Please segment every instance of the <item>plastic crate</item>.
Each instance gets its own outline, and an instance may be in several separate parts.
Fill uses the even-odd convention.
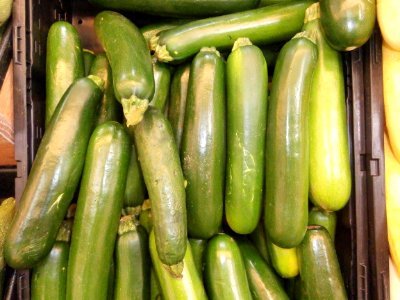
[[[378,70],[380,61],[376,60],[379,41],[375,37],[362,48],[343,55],[346,84],[346,98],[353,185],[351,198],[348,205],[339,213],[336,245],[349,299],[389,299],[387,291],[387,260],[388,246],[380,240],[386,239],[386,217],[382,210],[384,181],[383,176],[383,136],[375,124],[382,124],[382,97],[371,83],[377,79],[373,76],[380,76]],[[15,0],[13,29],[14,35],[14,83],[15,119],[17,174],[15,189],[16,199],[20,198],[36,151],[44,131],[45,77],[46,36],[50,25],[56,20],[66,20],[72,23],[81,35],[83,47],[99,51],[99,46],[94,35],[93,26],[93,18],[98,10],[92,7],[85,1],[76,1],[51,0],[46,2],[38,0]],[[29,299],[29,271],[18,271],[14,282],[16,287],[15,299]],[[135,15],[130,15],[135,23],[139,25],[148,22],[151,18]],[[376,164],[378,168],[378,173],[374,172]],[[378,148],[371,147],[378,144]]]

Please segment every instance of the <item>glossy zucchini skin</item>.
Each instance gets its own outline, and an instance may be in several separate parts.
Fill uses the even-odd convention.
[[[253,297],[253,299],[267,299],[276,300],[281,299],[290,300],[274,271],[270,268],[254,246],[248,241],[244,239],[239,239],[237,241],[245,266],[250,289]]]
[[[87,152],[78,200],[73,229],[68,267],[66,299],[76,300],[83,299],[107,299],[109,274],[123,201],[129,157],[130,145],[130,139],[123,126],[115,121],[109,121],[97,127],[91,137]]]
[[[188,22],[190,20],[180,19],[172,19],[167,21],[163,22],[149,24],[144,26],[140,28],[140,30],[146,41],[149,49],[151,48],[150,44],[151,38],[157,35],[162,31],[181,25]]]
[[[84,67],[84,76],[88,76],[90,74],[90,70],[93,62],[96,56],[93,51],[92,51],[88,49],[82,49],[82,55]]]
[[[151,211],[151,204],[150,199],[146,199],[142,204],[140,213],[139,218],[139,222],[146,230],[149,235],[151,231],[153,226],[153,219]]]
[[[97,117],[96,126],[108,121],[119,121],[122,115],[122,111],[121,106],[116,99],[114,94],[112,77],[111,68],[107,58],[104,53],[99,53],[94,59],[91,65],[90,72],[91,75],[95,75],[101,78],[104,82],[104,92],[98,112]]]
[[[243,37],[249,38],[256,45],[269,44],[289,39],[298,32],[299,32],[303,24],[305,9],[313,2],[308,0],[304,0],[291,3],[260,8],[227,15],[204,19],[190,22],[170,29],[162,32],[151,42],[152,50],[156,51],[157,60],[164,61],[182,60],[195,54],[204,46],[213,46],[219,49],[229,49],[238,38]]]
[[[278,57],[273,77],[271,95],[269,101],[267,129],[266,157],[264,226],[267,234],[273,243],[282,248],[293,248],[300,244],[305,234],[308,218],[309,158],[308,125],[308,110],[310,90],[315,66],[317,61],[317,47],[311,40],[302,33],[285,44]]]
[[[345,288],[334,246],[327,230],[320,226],[309,226],[306,234],[301,244],[298,248],[298,253],[301,277],[305,285],[307,293],[309,299],[317,299],[336,300],[347,299]]]
[[[204,256],[205,250],[207,246],[207,240],[201,239],[189,239],[189,241],[195,265],[201,279],[203,273],[204,265],[203,260],[204,262]]]
[[[182,169],[187,182],[186,191],[186,202],[188,218],[188,236],[195,238],[208,239],[218,232],[222,223],[223,211],[226,151],[225,133],[226,129],[225,120],[226,106],[225,101],[225,65],[218,52],[213,48],[203,48],[194,59],[191,67],[182,141],[181,150]]]
[[[103,11],[95,17],[94,25],[96,34],[101,44],[105,51],[112,70],[114,92],[117,99],[122,104],[123,110],[128,126],[134,125],[141,121],[142,117],[148,106],[148,104],[154,93],[154,77],[150,54],[147,47],[145,39],[137,27],[128,19],[119,13],[108,11]]]
[[[135,225],[133,216],[126,216],[121,219],[115,252],[116,260],[116,272],[115,277],[114,300],[136,299],[149,299],[150,295],[150,257],[148,247],[148,236],[146,230],[140,225]]]
[[[260,219],[263,197],[265,145],[265,139],[267,116],[267,91],[268,75],[266,62],[261,50],[247,39],[240,38],[236,41],[232,51],[227,60],[227,128],[227,156],[225,198],[225,214],[229,227],[238,234],[248,234],[254,231]]]
[[[49,30],[47,38],[46,67],[46,104],[45,123],[47,128],[50,122],[52,116],[57,106],[65,92],[74,81],[79,78],[84,77],[84,69],[83,58],[80,39],[77,31],[70,23],[63,21],[59,21],[54,23],[53,23]]]
[[[168,105],[170,88],[171,76],[171,72],[170,67],[166,64],[158,62],[153,62],[153,68],[155,87],[155,91],[150,103],[150,105],[158,108],[163,113]]]
[[[9,265],[16,269],[33,267],[49,253],[55,241],[58,229],[67,211],[81,176],[86,151],[95,120],[95,116],[102,94],[102,90],[95,82],[88,78],[83,78],[74,82],[64,95],[54,114],[52,119],[45,132],[35,158],[21,199],[6,240],[4,252],[6,261]]]
[[[156,242],[154,232],[153,230],[150,235],[150,240],[149,244],[151,257],[156,275],[159,281],[163,299],[168,300],[178,300],[189,299],[193,300],[202,299],[207,299],[207,297],[201,278],[198,273],[194,262],[189,241],[186,243],[187,247],[185,250],[185,255],[182,263],[176,266],[167,266],[162,263],[158,255],[158,251],[156,247]]]
[[[313,207],[309,212],[309,216],[308,225],[318,225],[322,226],[328,231],[333,242],[334,242],[335,238],[336,227],[337,221],[336,213],[335,212],[331,212],[325,211],[317,207]]]
[[[150,107],[145,114],[143,120],[134,129],[135,144],[137,148],[138,157],[142,170],[145,182],[151,201],[151,209],[153,220],[153,225],[159,258],[164,264],[171,265],[179,263],[183,258],[185,254],[187,238],[186,209],[186,196],[184,184],[184,179],[180,162],[178,150],[175,142],[170,124],[163,114],[156,108]]]
[[[108,9],[123,10],[143,13],[147,14],[174,17],[205,17],[213,15],[221,15],[238,11],[247,10],[256,7],[258,0],[178,0],[180,1],[172,0],[138,0],[134,1],[126,0],[90,0],[91,3]]]
[[[168,110],[168,119],[170,122],[173,131],[178,148],[180,150],[185,116],[186,105],[188,90],[190,71],[191,64],[187,63],[177,67],[172,77],[170,89],[170,98]]]
[[[349,51],[359,47],[366,43],[372,34],[374,28],[376,15],[376,7],[375,0],[353,0],[349,1],[345,0],[320,0],[321,20],[322,28],[329,44],[335,49],[339,51]]]
[[[251,300],[252,298],[247,279],[245,266],[238,246],[233,238],[223,233],[219,233],[209,240],[205,255],[205,271],[204,275],[208,296],[212,299]]]

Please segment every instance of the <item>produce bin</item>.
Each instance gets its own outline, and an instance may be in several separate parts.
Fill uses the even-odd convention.
[[[383,136],[382,132],[383,116],[382,101],[380,43],[379,35],[377,32],[369,43],[360,49],[343,54],[346,89],[346,98],[348,117],[353,186],[350,203],[339,213],[336,246],[349,299],[389,299],[388,286],[388,252],[384,195],[384,183]],[[95,50],[100,50],[93,31],[93,18],[99,10],[92,7],[85,1],[41,0],[15,0],[13,12],[14,73],[15,141],[15,155],[17,163],[17,176],[15,180],[15,193],[17,200],[20,198],[36,151],[44,131],[45,75],[46,36],[50,25],[57,20],[67,20],[76,27],[81,36],[83,47]],[[29,299],[29,271],[18,271],[14,282],[16,299]],[[155,18],[129,14],[135,24],[141,25]]]

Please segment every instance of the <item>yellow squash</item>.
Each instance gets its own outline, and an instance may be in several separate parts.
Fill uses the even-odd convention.
[[[400,5],[399,0],[377,0],[377,17],[379,25],[383,38],[388,45],[392,48],[396,50],[400,51],[400,35],[398,34],[398,30],[400,27]]]

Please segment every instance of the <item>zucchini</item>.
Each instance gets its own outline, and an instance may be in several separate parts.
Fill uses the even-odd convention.
[[[330,212],[322,210],[321,209],[317,207],[313,207],[309,212],[308,226],[309,225],[319,225],[325,227],[329,233],[332,240],[334,243],[335,238],[336,226],[337,221],[336,214],[335,212]]]
[[[96,116],[96,111],[102,95],[101,79],[94,77],[83,78],[74,82],[65,93],[53,116],[52,120],[46,130],[39,147],[17,210],[7,237],[4,252],[6,262],[15,269],[31,268],[49,253],[55,241],[58,230],[67,211],[80,179],[85,159],[85,154]]]
[[[274,271],[270,268],[254,246],[250,242],[243,239],[237,241],[245,265],[247,277],[252,295],[253,295],[253,299],[264,299],[279,300],[277,299],[286,300],[290,300]]]
[[[301,278],[305,285],[307,294],[309,299],[317,300],[320,299],[328,300],[332,299],[336,300],[347,299],[345,288],[334,246],[327,230],[321,226],[309,226],[305,235],[304,239],[298,248],[298,255]]]
[[[153,267],[151,267],[151,276],[150,280],[151,290],[151,294],[150,299],[153,300],[161,300],[162,298],[160,284],[156,275]]]
[[[258,6],[259,7],[263,7],[272,5],[277,4],[292,2],[295,0],[260,0]]]
[[[45,120],[46,128],[48,127],[53,114],[58,104],[66,91],[73,82],[79,78],[84,77],[84,69],[83,58],[80,39],[77,31],[70,23],[63,21],[57,21],[51,25],[47,37],[46,68],[46,103]]]
[[[90,74],[90,70],[93,62],[96,56],[93,51],[92,51],[88,49],[82,49],[82,53],[84,68],[84,75],[87,76]],[[96,75],[95,73],[94,75]]]
[[[31,296],[31,300],[43,300],[47,299],[52,300],[65,299],[67,275],[68,257],[69,256],[70,240],[72,225],[72,219],[63,221],[61,225],[55,242],[49,254],[37,265],[32,269]]]
[[[376,15],[376,7],[375,0],[320,0],[321,21],[322,29],[329,44],[335,49],[339,51],[350,51],[359,47],[366,43],[372,34],[374,28]]]
[[[153,226],[153,222],[151,210],[151,203],[149,198],[142,203],[141,210],[139,218],[139,222],[146,230],[149,235]]]
[[[260,221],[256,228],[249,236],[249,238],[257,249],[262,257],[266,262],[269,266],[271,264],[267,246],[266,237],[264,228],[263,223],[263,221]]]
[[[152,37],[157,35],[162,31],[169,29],[188,22],[188,20],[182,19],[172,19],[164,22],[154,23],[153,23],[146,25],[140,28],[140,30],[146,41],[149,49],[151,48],[150,45],[150,41]]]
[[[203,259],[205,250],[207,246],[207,240],[201,239],[189,239],[189,241],[195,265],[201,279],[202,277],[204,266]]]
[[[313,2],[310,0],[300,0],[292,3],[277,5],[210,18],[194,21],[178,26],[162,32],[151,40],[151,49],[154,50],[158,60],[163,61],[167,61],[182,60],[195,54],[204,46],[213,46],[219,49],[228,49],[233,46],[234,41],[241,37],[247,37],[256,45],[269,44],[287,40],[300,31],[303,24],[305,10]]]
[[[108,273],[108,278],[107,295],[107,299],[110,300],[114,300],[114,296],[115,280],[115,259],[113,256]]]
[[[328,211],[337,211],[344,207],[350,198],[352,180],[351,175],[346,112],[345,89],[341,54],[330,47],[322,33],[319,16],[319,3],[315,3],[307,9],[303,30],[310,31],[315,36],[318,50],[318,58],[313,77],[309,102],[309,140],[310,144],[309,163],[309,196],[314,204]],[[336,142],[332,148],[332,141]]]
[[[107,299],[109,273],[119,221],[120,214],[122,209],[129,158],[130,142],[129,137],[122,125],[114,121],[109,121],[97,127],[92,134],[88,147],[78,200],[72,236],[68,267],[66,299],[78,300],[83,299]]]
[[[94,25],[96,34],[106,54],[112,69],[114,92],[117,99],[122,105],[125,118],[128,126],[134,125],[140,122],[148,106],[149,100],[153,97],[154,91],[154,78],[150,54],[148,50],[143,36],[137,27],[130,21],[119,13],[108,11],[104,11],[95,16]]]
[[[299,266],[296,252],[296,248],[282,248],[276,245],[267,237],[267,245],[272,267],[275,269],[276,273],[280,275],[283,278],[293,278],[299,274]]]
[[[308,216],[309,158],[308,125],[308,104],[314,69],[317,61],[317,48],[314,41],[309,37],[307,32],[302,32],[286,43],[279,54],[273,75],[271,95],[269,101],[266,143],[266,168],[264,224],[266,233],[274,244],[283,248],[293,248],[300,244],[305,234]]]
[[[97,5],[103,8],[118,10],[122,10],[142,13],[154,15],[173,17],[204,17],[212,15],[220,15],[238,11],[242,11],[256,7],[258,0],[178,0],[180,1],[172,0],[138,0],[134,1],[128,0],[88,0],[93,4]]]
[[[115,253],[116,259],[116,267],[114,295],[114,300],[135,299],[149,299],[150,295],[150,259],[148,251],[148,238],[145,228],[139,225],[135,225],[135,218],[132,216],[124,216],[120,221],[118,232],[118,237],[116,243]]]
[[[171,79],[171,74],[170,67],[166,64],[154,61],[153,64],[153,68],[155,87],[155,91],[150,103],[150,105],[158,108],[162,113],[166,109],[169,98],[170,83]]]
[[[233,238],[223,233],[219,233],[209,240],[205,255],[205,278],[208,295],[212,299],[251,300],[252,298],[247,279],[245,265],[238,246]]]
[[[227,61],[227,162],[225,196],[225,214],[229,227],[238,234],[250,234],[256,227],[260,220],[263,196],[265,136],[267,117],[267,91],[268,75],[266,62],[262,52],[257,46],[252,45],[248,38],[239,38],[235,43]]]
[[[178,149],[180,149],[185,116],[186,105],[188,89],[190,70],[190,64],[188,63],[177,67],[172,77],[170,89],[170,98],[168,110],[168,118],[171,124],[174,134]]]
[[[169,122],[158,109],[150,107],[145,114],[143,120],[134,129],[135,144],[137,148],[138,157],[142,170],[145,182],[151,201],[153,222],[158,255],[161,261],[167,265],[173,265],[178,263],[183,259],[186,249],[187,234],[186,215],[186,198],[183,175],[178,151]]]
[[[225,65],[218,51],[213,48],[202,48],[193,61],[191,66],[187,100],[183,133],[182,134],[181,156],[183,173],[187,182],[186,191],[187,198],[188,230],[189,236],[195,238],[208,239],[218,232],[222,224],[225,170]]]
[[[159,281],[163,299],[168,300],[172,300],[189,299],[193,300],[202,299],[207,299],[204,287],[201,278],[196,269],[191,250],[190,243],[186,242],[185,255],[181,263],[175,266],[168,266],[163,264],[158,254],[159,253],[156,247],[156,241],[154,231],[150,232],[150,252],[155,272]]]
[[[111,68],[106,56],[104,53],[99,53],[94,59],[91,66],[90,70],[90,74],[95,75],[101,78],[104,82],[104,92],[100,107],[98,111],[98,115],[96,125],[97,126],[107,121],[119,121],[121,113],[121,108],[114,95],[112,76],[111,72]]]

